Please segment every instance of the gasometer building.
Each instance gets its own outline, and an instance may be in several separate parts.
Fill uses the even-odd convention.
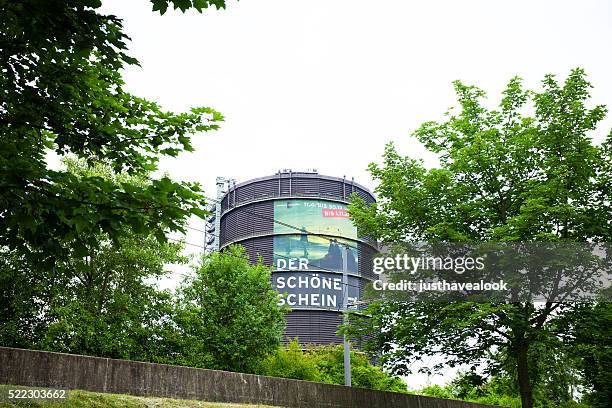
[[[297,337],[300,343],[331,344],[341,343],[342,339],[335,334],[342,321],[342,310],[345,295],[349,308],[358,308],[364,285],[375,279],[371,261],[377,250],[376,243],[360,235],[348,216],[347,206],[350,196],[355,193],[371,204],[375,200],[372,193],[352,180],[320,175],[315,170],[300,172],[284,170],[273,175],[250,180],[236,184],[233,180],[217,179],[218,199],[207,227],[207,249],[221,250],[231,244],[239,244],[245,247],[251,261],[256,263],[260,256],[265,264],[273,267],[272,282],[275,289],[282,294],[281,302],[292,308],[286,317],[285,341]],[[343,272],[348,276],[343,284]]]

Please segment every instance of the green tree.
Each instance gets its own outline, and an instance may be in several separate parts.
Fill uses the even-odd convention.
[[[276,350],[281,340],[284,327],[284,310],[278,303],[278,294],[272,288],[270,270],[260,262],[256,265],[250,264],[244,248],[235,245],[220,253],[214,253],[204,257],[192,276],[187,277],[179,290],[175,320],[179,340],[180,354],[174,362],[185,365],[242,372],[254,372],[261,359]]]
[[[577,368],[582,374],[582,378],[587,388],[584,399],[590,406],[599,408],[608,407],[612,398],[612,303],[603,301],[592,305],[583,305],[573,310],[571,314],[564,316],[563,323],[567,336],[565,340],[570,348],[570,352],[577,362]]]
[[[487,109],[482,103],[484,91],[455,81],[459,112],[449,111],[444,122],[425,122],[413,135],[440,158],[439,168],[426,169],[421,161],[401,156],[391,144],[385,148],[383,165],[371,164],[369,170],[379,184],[376,190],[379,201],[371,206],[356,197],[350,207],[351,216],[362,233],[388,243],[403,241],[458,242],[609,241],[612,229],[610,166],[611,134],[601,146],[594,145],[589,134],[605,116],[606,110],[603,106],[588,107],[590,85],[582,69],[574,69],[562,84],[549,74],[543,79],[541,92],[526,91],[517,77],[509,81],[498,110]],[[447,365],[491,363],[490,354],[494,349],[514,357],[516,377],[523,407],[533,407],[533,386],[539,381],[535,354],[529,352],[540,343],[554,348],[560,346],[562,330],[555,320],[574,309],[574,305],[559,302],[494,304],[490,303],[410,303],[389,301],[373,303],[370,309],[373,318],[364,323],[375,336],[369,347],[383,353],[383,360],[393,364],[397,373],[409,372],[407,361],[432,354],[445,356]]]
[[[61,352],[145,361],[165,361],[165,353],[172,352],[169,321],[172,315],[172,294],[168,291],[160,291],[155,282],[167,274],[166,264],[185,262],[180,255],[182,245],[174,243],[160,243],[152,236],[136,236],[119,239],[116,243],[106,240],[81,261],[73,260],[57,269],[65,281],[60,293],[57,281],[49,290],[59,292],[52,301],[48,316],[48,326],[37,348]]]
[[[521,408],[521,401],[516,391],[516,385],[514,379],[506,374],[498,375],[487,378],[472,371],[462,371],[452,381],[445,386],[434,385],[425,387],[417,391],[418,394],[441,398],[458,399],[480,403],[497,405],[506,407]],[[591,405],[575,402],[572,398],[561,399],[547,399],[544,394],[547,392],[545,384],[535,391],[541,395],[536,400],[537,405],[541,407],[554,408],[585,408]],[[558,366],[550,367],[551,371],[557,370]],[[558,384],[553,384],[553,386],[558,386]]]
[[[48,315],[42,313],[51,295],[49,288],[49,279],[35,272],[29,260],[15,251],[10,251],[5,248],[0,248],[0,345],[4,346],[26,348],[37,348],[48,327]]]
[[[460,372],[450,383],[445,386],[433,385],[428,386],[416,391],[418,394],[441,398],[456,399],[515,408],[520,408],[521,404],[520,399],[514,392],[515,388],[510,383],[512,381],[505,377],[493,377],[488,380],[472,371]]]
[[[203,195],[198,184],[174,182],[166,176],[150,180],[144,189],[125,181],[116,185],[98,177],[75,177],[71,172],[50,169],[46,162],[47,153],[51,150],[61,156],[71,154],[92,164],[98,161],[109,163],[115,171],[133,174],[150,174],[161,156],[177,156],[181,151],[193,151],[191,134],[217,129],[222,116],[211,108],[197,107],[178,114],[162,110],[156,103],[125,92],[120,70],[139,62],[126,54],[128,37],[124,34],[121,20],[114,16],[99,14],[100,0],[0,0],[0,246],[13,250],[20,249],[23,257],[33,257],[34,263],[44,263],[49,270],[57,260],[67,256],[66,247],[79,257],[99,243],[95,239],[102,233],[114,240],[127,234],[149,233],[164,241],[166,230],[183,231],[186,219],[193,214],[201,216],[205,213]],[[192,0],[172,0],[174,6],[184,10],[190,7],[201,9],[209,5],[224,6],[222,1]],[[158,10],[169,1],[156,1],[152,2]]]
[[[571,407],[577,405],[575,398],[577,398],[581,383],[580,373],[577,368],[579,361],[574,351],[560,340],[548,341],[535,342],[530,348],[528,359],[530,363],[530,376],[533,380],[533,393],[534,405],[543,408]],[[480,394],[489,398],[495,396],[518,397],[520,394],[518,385],[516,381],[517,375],[517,356],[500,352],[492,355],[491,360],[498,366],[494,375],[489,377],[482,385]],[[464,382],[467,399],[473,399],[480,396],[477,388],[470,392],[468,383]],[[562,330],[557,329],[561,338],[564,334]],[[551,324],[559,324],[557,319]]]
[[[72,248],[62,248],[68,256],[57,261],[51,270],[42,267],[18,251],[4,248],[0,260],[0,342],[4,345],[109,357],[155,361],[164,341],[165,325],[172,312],[172,298],[170,293],[156,289],[156,281],[168,274],[165,265],[171,263],[184,263],[188,260],[180,254],[183,245],[175,243],[160,243],[153,235],[139,234],[125,235],[113,241],[107,234],[99,233],[94,238],[97,244],[87,249],[87,256],[78,256]],[[99,164],[89,168],[83,161],[65,159],[66,171],[76,179],[97,177],[111,184],[127,183],[144,189],[149,182],[146,177],[114,173],[110,167]]]

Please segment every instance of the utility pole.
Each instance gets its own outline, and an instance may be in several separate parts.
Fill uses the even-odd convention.
[[[342,268],[343,280],[342,278],[343,286],[343,304],[342,308],[343,312],[343,320],[344,324],[348,324],[348,252],[347,254],[348,249],[346,244],[342,245]],[[350,343],[345,333],[344,335],[344,374],[345,386],[351,386],[351,373],[350,350]]]

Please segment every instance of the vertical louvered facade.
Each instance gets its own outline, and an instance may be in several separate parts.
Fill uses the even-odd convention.
[[[288,281],[313,282],[308,294],[295,294],[294,299],[301,299],[299,304],[290,305],[292,310],[286,317],[287,322],[285,340],[296,338],[302,343],[327,344],[341,343],[342,339],[335,334],[342,320],[341,305],[334,297],[314,289],[314,282],[320,282],[325,279],[329,282],[342,278],[342,273],[330,256],[333,246],[343,245],[354,254],[352,268],[349,273],[350,299],[358,299],[365,284],[374,278],[371,259],[376,254],[376,243],[358,234],[349,237],[326,227],[327,217],[346,217],[345,209],[352,194],[360,195],[366,202],[373,203],[375,198],[367,189],[350,180],[311,173],[287,171],[230,186],[221,201],[220,250],[233,243],[243,245],[253,263],[260,257],[266,265],[274,266],[273,278],[283,282]],[[278,268],[278,260],[291,253],[297,251],[314,258],[312,252],[319,249],[315,246],[324,247],[329,245],[329,252],[308,266],[307,271],[292,271]],[[320,230],[312,232],[306,229],[299,218],[291,218],[293,224],[279,219],[278,208],[294,210],[299,205],[310,206],[309,212],[328,211],[319,218]],[[340,221],[329,218],[330,224],[351,222],[346,218]],[[307,305],[301,303],[308,296],[312,303]]]

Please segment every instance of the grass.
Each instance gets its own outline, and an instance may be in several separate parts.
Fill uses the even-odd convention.
[[[152,397],[143,397],[119,394],[115,394],[97,393],[79,390],[72,390],[68,392],[68,398],[59,402],[54,402],[58,400],[25,400],[17,402],[9,402],[6,397],[9,389],[43,389],[45,388],[2,385],[0,385],[0,408],[17,407],[71,408],[100,408],[104,407],[129,408],[275,408],[269,406],[244,404],[216,403],[200,401]]]

